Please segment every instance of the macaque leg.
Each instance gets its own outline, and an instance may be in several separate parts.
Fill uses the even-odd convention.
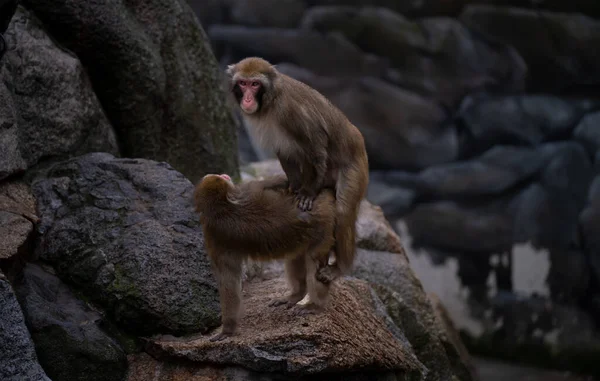
[[[308,303],[298,309],[296,314],[301,315],[318,313],[323,311],[328,301],[330,286],[330,282],[326,283],[322,282],[317,279],[317,272],[321,265],[321,261],[317,260],[310,255],[306,255],[306,269],[307,273],[306,277],[307,287],[309,298]],[[324,252],[327,256],[329,252],[328,249]]]
[[[285,271],[291,290],[290,294],[283,298],[276,299],[269,304],[271,306],[279,306],[285,304],[290,308],[303,299],[306,294],[306,274],[305,259],[304,254],[293,258],[289,258],[285,260]]]
[[[212,337],[209,341],[220,341],[234,334],[236,330],[240,313],[242,289],[241,284],[242,261],[239,257],[231,253],[221,253],[212,260],[213,270],[217,279],[221,310],[222,332]]]
[[[341,276],[341,271],[337,265],[336,256],[335,250],[331,250],[328,255],[328,259],[326,263],[319,263],[316,273],[316,280],[322,283],[328,284],[332,282]]]

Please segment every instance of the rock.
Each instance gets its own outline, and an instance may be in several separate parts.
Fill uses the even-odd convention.
[[[533,91],[562,92],[580,86],[584,87],[597,84],[600,80],[600,57],[585,47],[597,45],[600,40],[600,21],[579,13],[557,13],[508,7],[497,7],[486,5],[470,5],[461,13],[460,20],[469,28],[488,37],[512,45],[522,55],[529,69],[530,81],[529,88]]]
[[[513,220],[511,215],[502,205],[500,201],[490,203],[486,206],[473,206],[453,201],[434,201],[418,204],[405,218],[410,234],[413,238],[413,243],[415,247],[429,246],[454,251],[471,253],[475,255],[481,252],[489,252],[498,253],[510,251],[513,243]]]
[[[590,187],[586,206],[579,216],[579,221],[581,232],[581,236],[583,241],[582,245],[589,260],[595,279],[600,279],[600,237],[598,234],[598,226],[600,226],[600,176],[596,175]]]
[[[428,195],[442,198],[451,197],[464,197],[500,194],[534,176],[546,162],[544,155],[534,149],[497,145],[479,157],[468,161],[443,164],[425,169],[418,176],[418,188],[420,192]]]
[[[577,239],[577,223],[579,214],[585,205],[588,189],[593,176],[593,170],[591,162],[584,149],[578,144],[573,142],[549,143],[540,147],[540,153],[546,157],[544,165],[545,169],[540,173],[539,183],[532,183],[512,201],[509,209],[514,210],[515,220],[515,242],[521,242],[531,241],[537,247],[543,247],[564,250],[569,248]]]
[[[455,130],[443,123],[447,116],[443,108],[428,99],[406,90],[396,87],[378,79],[369,77],[355,78],[342,78],[322,77],[290,65],[278,65],[281,71],[313,87],[327,97],[346,114],[350,121],[359,128],[365,139],[371,169],[418,169],[455,160],[458,154],[458,138]]]
[[[457,15],[464,5],[469,3],[471,0],[432,0],[410,1],[380,0],[369,0],[367,1],[361,1],[360,5],[364,7],[384,7],[404,15],[408,17],[415,18],[434,15]],[[352,0],[306,0],[311,5],[346,6],[357,6],[356,2]]]
[[[68,48],[75,52],[87,69],[97,94],[106,113],[117,131],[124,156],[144,158],[167,162],[193,182],[197,181],[206,173],[229,173],[237,175],[236,127],[221,88],[221,73],[204,32],[190,7],[181,0],[158,0],[113,4],[107,1],[87,2],[83,5],[69,0],[27,0],[23,3],[42,20],[54,37]]]
[[[370,202],[381,207],[386,216],[390,218],[401,216],[405,214],[410,210],[416,195],[413,190],[400,187],[390,186],[383,182],[375,180],[371,175],[370,177],[367,198]]]
[[[272,28],[251,28],[243,26],[223,25],[214,25],[207,31],[213,44],[222,44],[236,52],[234,56],[236,60],[252,55],[262,57],[274,64],[285,62],[290,62],[322,75],[332,75],[350,77],[367,75],[378,77],[383,76],[388,68],[387,62],[380,58],[366,54],[341,35],[332,33],[326,35],[313,31],[308,31],[296,29]]]
[[[595,112],[584,116],[580,123],[574,130],[573,135],[577,141],[581,143],[592,157],[600,150],[600,112]]]
[[[575,373],[587,374],[595,379],[600,375],[597,359],[600,354],[600,336],[593,322],[588,315],[577,307],[555,303],[543,297],[520,297],[512,293],[501,292],[490,300],[489,312],[484,332],[477,336],[463,335],[465,342],[472,352],[488,357],[493,357],[550,368],[568,370]]]
[[[461,149],[461,156],[468,156],[483,152],[496,144],[538,145],[551,140],[566,139],[587,110],[594,106],[595,102],[570,100],[546,95],[519,95],[515,96],[481,96],[469,97],[464,101],[462,109],[457,118],[457,123],[463,131],[464,138]]]
[[[479,378],[477,370],[470,355],[453,323],[449,313],[438,296],[429,292],[428,296],[433,308],[436,318],[438,330],[438,334],[450,359],[453,360],[455,374],[458,374],[460,379],[467,379],[478,380]]]
[[[118,150],[114,132],[106,117],[83,67],[75,55],[58,46],[46,33],[40,22],[26,9],[19,7],[5,35],[5,39],[10,48],[0,62],[0,127],[0,180],[23,171],[47,157],[62,158],[94,151],[104,151],[117,154]]]
[[[40,173],[32,185],[32,190],[38,201],[41,223],[38,229],[40,236],[39,249],[41,258],[54,266],[60,278],[82,292],[87,298],[105,308],[111,318],[128,331],[142,335],[159,332],[184,333],[205,331],[219,325],[219,308],[216,284],[203,248],[203,237],[197,214],[193,211],[192,200],[193,185],[181,174],[165,163],[159,163],[143,159],[115,159],[112,155],[99,153],[86,155],[54,165],[45,173]]]
[[[40,266],[29,264],[24,268],[24,279],[16,287],[16,293],[25,315],[40,362],[52,380],[79,380],[102,381],[123,380],[127,370],[127,361],[124,353],[120,346],[100,329],[98,324],[102,319],[101,315],[76,298],[66,286],[55,276],[46,272]]]
[[[394,375],[400,380],[411,379],[424,380],[422,366],[412,352],[410,345],[404,341],[401,333],[388,330],[389,320],[379,300],[365,282],[357,280],[341,280],[332,286],[331,302],[324,313],[300,318],[293,313],[293,309],[267,307],[269,301],[284,294],[288,289],[282,277],[268,281],[247,283],[244,297],[245,313],[239,324],[239,334],[225,341],[212,343],[208,340],[209,336],[186,338],[159,337],[149,343],[146,349],[153,357],[166,360],[185,359],[200,364],[208,363],[220,366],[239,366],[286,379],[294,377],[327,375],[327,379],[336,380],[347,379],[347,372],[359,373],[351,379],[362,380],[383,380]]]
[[[353,273],[352,275],[369,282],[385,305],[388,313],[394,322],[404,334],[413,348],[417,357],[428,369],[427,380],[433,380],[437,381],[459,379],[463,381],[477,380],[465,371],[466,365],[461,358],[456,356],[456,350],[445,346],[443,342],[447,340],[446,333],[440,330],[438,321],[432,306],[419,281],[412,270],[405,254],[396,254],[362,250],[358,250]]]
[[[0,316],[3,316],[0,320],[0,352],[2,355],[0,358],[0,379],[7,381],[20,381],[24,380],[39,381],[51,381],[46,374],[38,362],[34,346],[24,320],[23,314],[15,296],[11,286],[2,273],[0,271]]]
[[[305,3],[301,0],[233,0],[231,13],[232,19],[236,24],[264,27],[292,28],[298,25],[306,7]]]
[[[211,25],[217,23],[221,23],[229,21],[230,17],[230,0],[187,0],[187,2],[190,6],[198,18],[202,26],[205,30]]]
[[[515,50],[508,45],[491,43],[478,37],[454,19],[441,17],[412,21],[388,9],[373,7],[312,7],[307,11],[302,23],[303,28],[323,32],[340,32],[365,52],[388,58],[395,69],[391,80],[400,86],[425,96],[431,97],[450,107],[456,107],[464,96],[470,93],[487,89],[504,92],[519,92],[524,90],[527,68],[523,60]]]
[[[0,237],[3,237],[3,245],[0,246],[0,259],[7,259],[19,253],[29,239],[30,235],[33,231],[34,225],[38,220],[35,209],[35,200],[31,194],[28,186],[19,181],[13,181],[0,183]]]
[[[383,251],[405,255],[400,239],[384,215],[382,209],[378,206],[371,204],[366,200],[362,200],[360,207],[358,219],[356,223],[357,235],[357,247],[370,250]]]

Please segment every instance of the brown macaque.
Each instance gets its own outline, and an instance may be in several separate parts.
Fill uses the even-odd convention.
[[[309,299],[307,304],[297,309],[298,314],[321,312],[328,300],[330,281],[321,282],[317,280],[317,270],[326,267],[329,253],[334,244],[335,208],[335,198],[332,190],[322,191],[315,200],[311,211],[303,211],[297,208],[294,194],[289,191],[289,181],[282,175],[235,185],[227,175],[208,174],[198,183],[194,192],[194,202],[203,228],[205,244],[218,285],[222,318],[222,332],[210,339],[216,342],[234,334],[240,317],[242,264],[247,259],[263,261],[285,259],[285,271],[292,292],[284,298],[271,301],[270,306],[286,305],[291,308],[308,293]]]
[[[369,179],[368,160],[363,136],[344,114],[321,94],[309,86],[282,73],[262,58],[250,57],[228,67],[227,72],[231,92],[247,123],[252,126],[253,133],[262,146],[273,151],[277,156],[289,180],[291,190],[295,193],[299,209],[310,211],[316,197],[323,188],[331,188],[335,190],[336,203],[335,254],[337,267],[333,268],[337,273],[347,273],[352,269],[355,253],[356,222],[361,201],[365,197]]]

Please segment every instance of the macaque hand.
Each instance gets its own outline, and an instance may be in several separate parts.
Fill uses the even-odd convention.
[[[312,192],[308,192],[305,190],[301,189],[297,192],[296,197],[297,202],[298,200],[298,208],[302,210],[303,211],[308,211],[312,210],[313,202],[316,197]]]

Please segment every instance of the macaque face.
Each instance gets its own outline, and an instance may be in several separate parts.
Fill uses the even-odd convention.
[[[255,79],[248,79],[242,78],[237,81],[236,86],[239,90],[237,93],[242,95],[238,97],[242,111],[248,114],[252,114],[256,112],[259,107],[259,103],[258,99],[262,90],[262,83]]]

